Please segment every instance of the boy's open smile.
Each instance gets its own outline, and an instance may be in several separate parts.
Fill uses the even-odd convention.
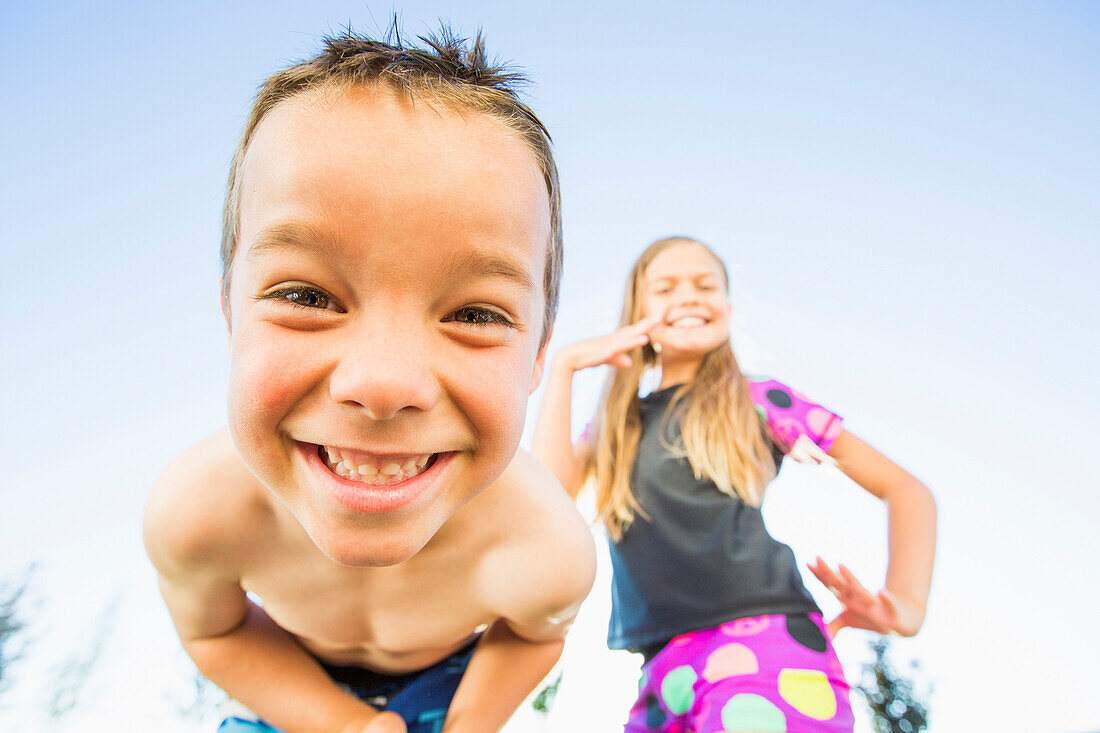
[[[427,454],[389,454],[373,453],[306,443],[300,443],[300,447],[310,468],[317,476],[318,481],[341,506],[352,511],[367,513],[382,513],[395,511],[410,504],[434,483],[444,476],[451,458],[457,454],[453,451]]]
[[[395,454],[374,454],[328,446],[318,446],[318,453],[330,470],[343,478],[356,482],[374,485],[388,485],[402,482],[423,473],[438,454],[403,455]]]

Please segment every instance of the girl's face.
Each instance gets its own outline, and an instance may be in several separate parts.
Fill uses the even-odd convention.
[[[662,364],[665,368],[673,361],[699,362],[710,351],[726,342],[729,337],[728,329],[731,310],[727,295],[727,286],[721,264],[707,249],[696,243],[687,242],[671,246],[657,255],[644,271],[641,296],[643,317],[661,315],[663,320],[650,332],[652,342],[660,352]]]

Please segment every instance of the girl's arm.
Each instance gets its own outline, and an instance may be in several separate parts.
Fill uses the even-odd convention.
[[[864,489],[886,503],[888,516],[888,565],[884,589],[877,594],[869,592],[844,565],[835,571],[819,558],[809,569],[841,600],[844,611],[828,625],[832,635],[845,626],[868,629],[882,633],[896,632],[907,637],[916,634],[924,619],[932,574],[936,536],[936,506],[931,492],[916,478],[875,449],[849,432],[843,430],[829,451],[843,472]]]
[[[561,349],[554,357],[548,370],[546,386],[533,437],[531,453],[552,472],[572,497],[576,498],[582,486],[590,448],[587,443],[579,442],[574,444],[571,437],[571,407],[573,374],[583,369],[606,364],[616,367],[627,367],[631,362],[626,352],[648,343],[648,331],[662,319],[658,316],[641,320],[607,335],[574,343]]]

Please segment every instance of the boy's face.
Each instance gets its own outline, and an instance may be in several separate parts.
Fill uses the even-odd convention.
[[[415,105],[388,91],[357,88],[291,99],[273,110],[257,128],[244,164],[241,183],[238,248],[231,273],[229,419],[236,444],[251,471],[291,509],[319,549],[336,562],[359,566],[395,564],[415,555],[465,502],[501,475],[519,443],[528,397],[540,377],[544,265],[549,228],[549,208],[544,181],[533,156],[502,123],[474,112],[459,115],[419,99]]]

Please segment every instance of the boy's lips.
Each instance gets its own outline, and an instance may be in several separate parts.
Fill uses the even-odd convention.
[[[439,472],[443,470],[455,453],[445,452],[430,454],[377,454],[313,444],[301,444],[307,461],[321,480],[321,485],[326,488],[340,505],[353,511],[365,513],[384,513],[398,510],[410,503],[434,482]]]
[[[330,470],[345,479],[372,485],[385,485],[399,483],[421,474],[427,469],[429,464],[437,454],[376,454],[328,446],[318,446],[318,454]]]

